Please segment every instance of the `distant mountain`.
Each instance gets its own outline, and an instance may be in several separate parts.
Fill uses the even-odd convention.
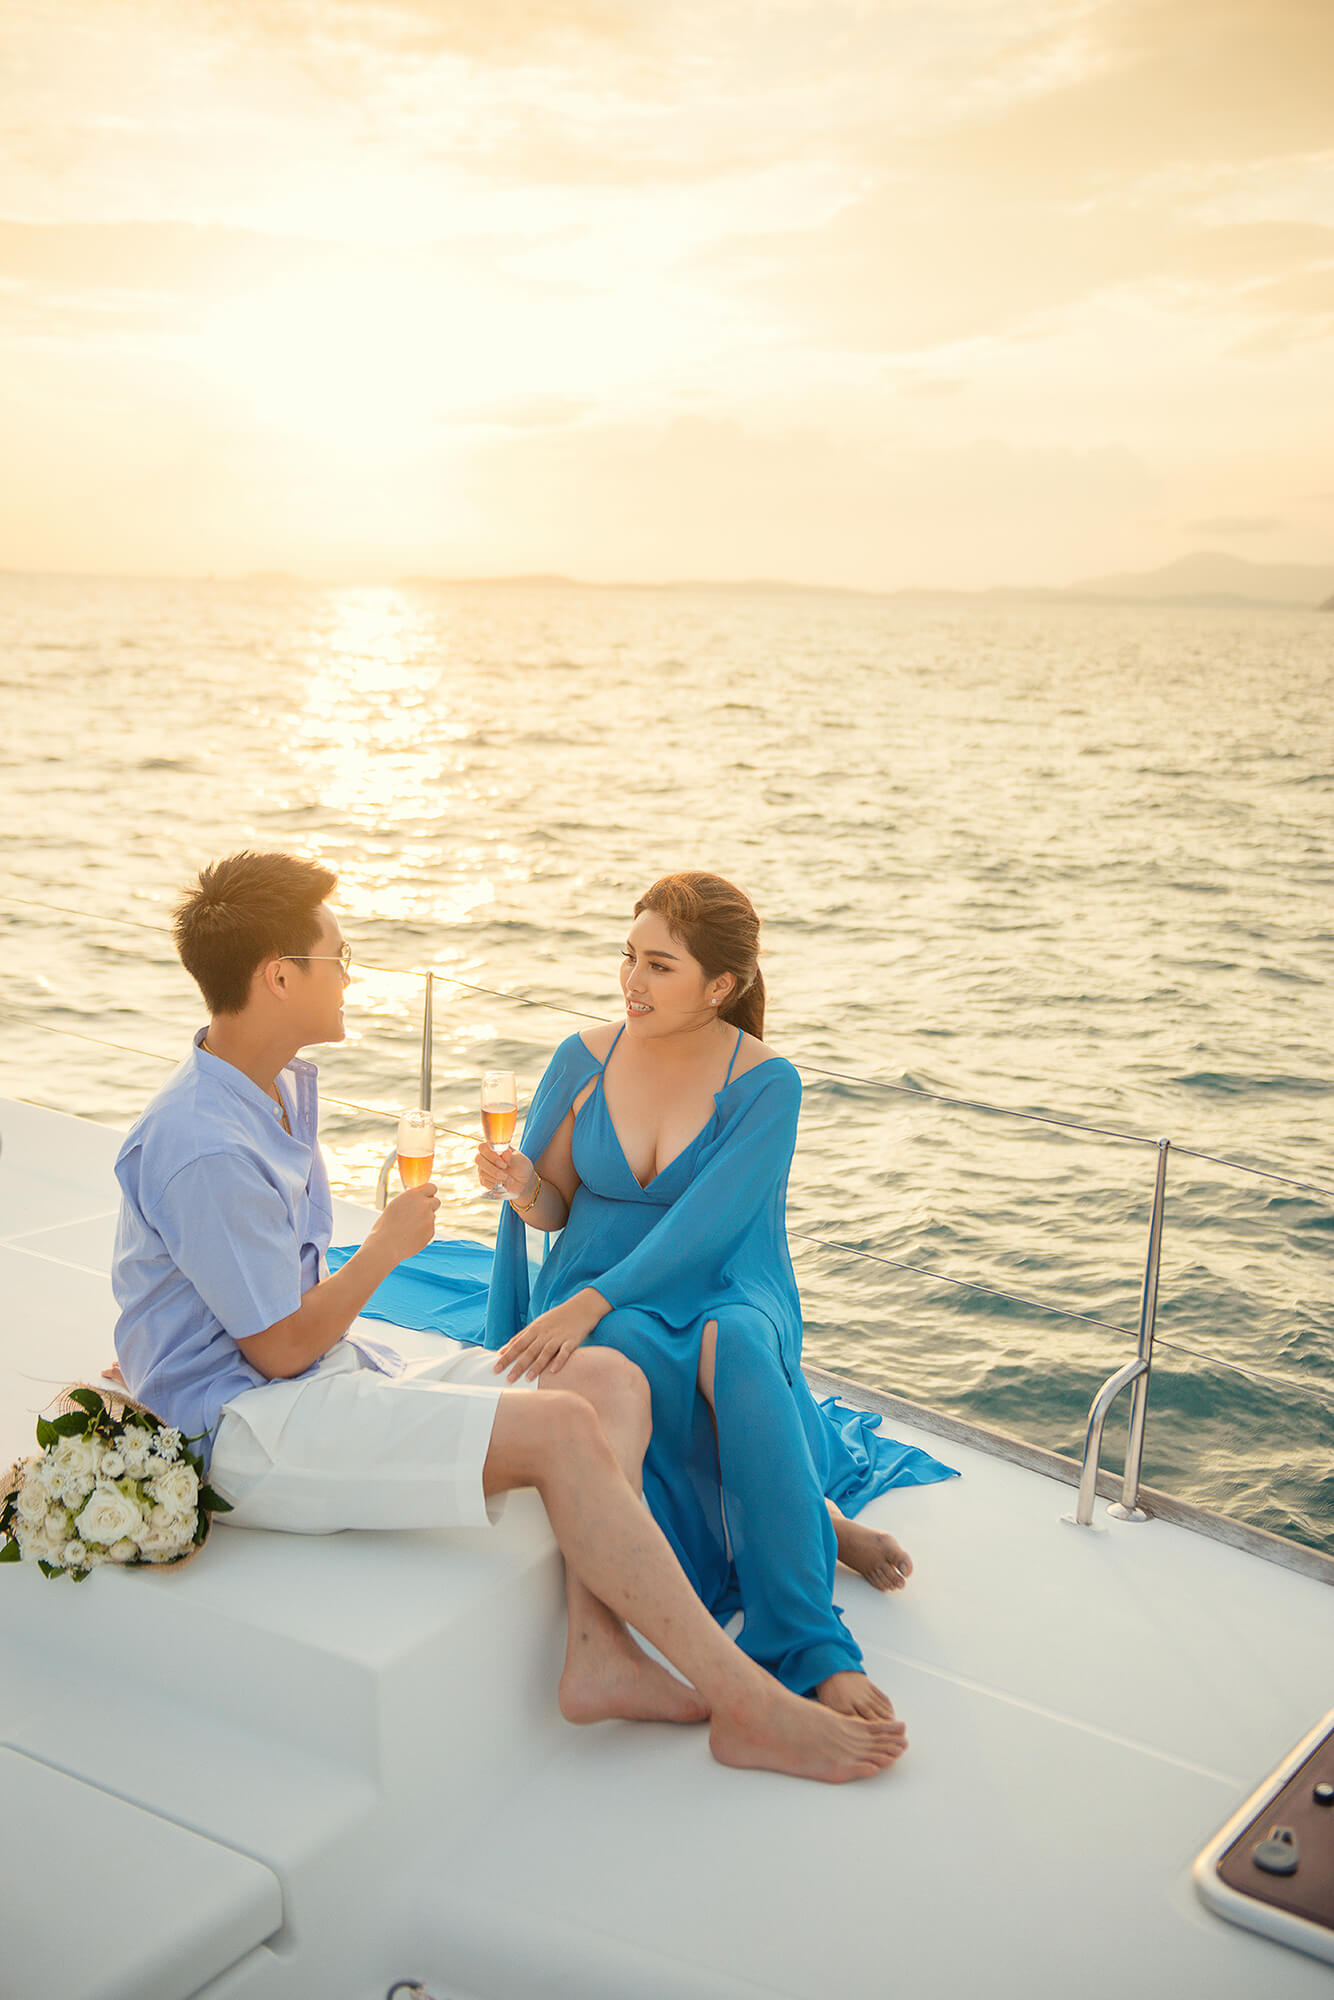
[[[1217,605],[1253,603],[1304,608],[1334,609],[1334,566],[1262,564],[1218,552],[1196,552],[1155,570],[1091,576],[1067,587],[1008,585],[968,590],[937,586],[878,591],[845,585],[804,583],[772,579],[685,579],[601,582],[557,574],[495,575],[475,578],[415,576],[398,579],[403,586],[474,587],[551,590],[556,589],[811,596],[907,602],[971,601],[1013,603],[1099,601]]]
[[[1264,564],[1218,552],[1196,552],[1153,571],[1109,574],[1080,580],[1065,595],[1106,598],[1144,602],[1227,603],[1255,602],[1316,608],[1334,589],[1334,565]]]

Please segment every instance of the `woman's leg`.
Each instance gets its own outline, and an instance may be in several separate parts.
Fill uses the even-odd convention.
[[[651,1400],[652,1431],[643,1466],[643,1490],[650,1509],[700,1598],[722,1623],[741,1607],[725,1538],[718,1482],[717,1448],[712,1413],[697,1392],[699,1329],[676,1332],[640,1309],[617,1309],[606,1315],[580,1353],[609,1348],[634,1363],[648,1381]]]
[[[864,1675],[861,1656],[832,1601],[837,1540],[802,1424],[767,1321],[759,1313],[733,1308],[720,1323],[709,1321],[702,1340],[699,1388],[714,1410],[724,1510],[745,1611],[741,1647],[797,1692],[814,1692],[827,1707],[882,1718],[894,1713],[888,1700]]]

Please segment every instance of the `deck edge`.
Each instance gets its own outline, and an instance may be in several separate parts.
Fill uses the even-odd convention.
[[[802,1367],[808,1383],[816,1395],[834,1395],[877,1412],[890,1422],[906,1423],[938,1437],[962,1443],[1069,1486],[1079,1486],[1080,1462],[987,1426],[873,1388],[861,1382],[810,1367]],[[1334,1586],[1334,1557],[1141,1483],[1138,1498],[1146,1513],[1327,1585]],[[1120,1498],[1121,1474],[1102,1470],[1097,1477],[1097,1495],[1109,1499]]]

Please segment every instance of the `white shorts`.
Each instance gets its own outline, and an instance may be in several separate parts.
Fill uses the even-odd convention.
[[[340,1340],[310,1377],[272,1382],[237,1395],[224,1406],[208,1475],[210,1484],[234,1508],[217,1523],[319,1534],[355,1529],[487,1526],[500,1518],[505,1496],[486,1499],[482,1475],[504,1379],[494,1374],[495,1352],[445,1339],[439,1357],[405,1363],[403,1375],[391,1378],[375,1369],[349,1344]]]

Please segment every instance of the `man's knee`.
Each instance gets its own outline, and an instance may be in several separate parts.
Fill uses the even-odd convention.
[[[536,1445],[540,1463],[547,1469],[560,1469],[606,1452],[610,1449],[597,1412],[587,1397],[572,1388],[550,1390],[534,1400],[533,1419],[537,1427]]]
[[[597,1414],[587,1399],[574,1391],[552,1390],[540,1396],[517,1390],[503,1392],[484,1473],[486,1492],[509,1490],[516,1486],[534,1486],[541,1492],[550,1480],[611,1451]]]

